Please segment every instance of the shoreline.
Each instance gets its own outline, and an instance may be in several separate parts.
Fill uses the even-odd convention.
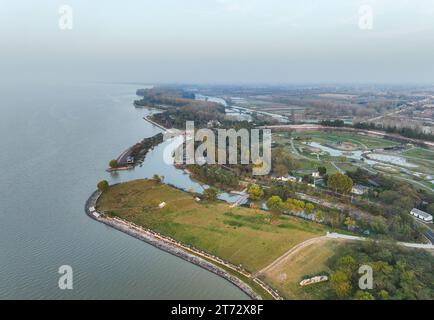
[[[100,222],[106,225],[144,242],[202,268],[215,274],[228,281],[239,288],[250,298],[254,300],[262,300],[262,297],[249,285],[245,282],[216,264],[220,264],[252,280],[264,290],[272,297],[277,300],[282,299],[275,291],[250,274],[226,263],[223,261],[214,263],[209,261],[215,259],[211,256],[193,248],[188,248],[175,240],[165,236],[164,237],[151,230],[135,225],[119,218],[108,218],[95,210],[94,209],[101,193],[98,189],[92,193],[85,204],[85,211],[88,216],[95,221]]]
[[[158,127],[159,128],[165,132],[169,130],[169,129],[157,123],[149,118],[149,114],[148,116],[143,117],[144,120],[148,122],[154,126]]]

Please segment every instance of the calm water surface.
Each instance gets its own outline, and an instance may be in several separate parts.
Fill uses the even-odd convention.
[[[146,137],[161,132],[142,119],[149,111],[132,107],[136,85],[87,84],[83,85],[23,86],[19,88],[6,85],[1,87],[0,118],[0,226],[0,299],[19,298],[140,299],[172,298],[177,299],[247,299],[246,295],[226,280],[90,219],[84,214],[84,203],[98,181],[104,179],[115,182],[151,176],[155,173],[163,174],[168,182],[187,188],[191,186],[197,190],[202,189],[180,171],[164,164],[161,160],[162,147],[149,154],[143,166],[133,171],[110,175],[104,171],[109,160],[115,157],[127,147]],[[71,265],[74,272],[74,289],[65,291],[58,289],[58,268],[62,265]]]

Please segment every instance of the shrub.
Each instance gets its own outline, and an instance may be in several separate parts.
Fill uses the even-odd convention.
[[[103,181],[100,181],[97,185],[98,190],[102,192],[105,192],[109,187],[109,183],[105,180],[101,180]]]

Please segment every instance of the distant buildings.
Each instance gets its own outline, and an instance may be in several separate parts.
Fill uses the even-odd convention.
[[[320,176],[320,173],[317,171],[313,172],[312,173],[312,177],[317,178],[321,177]]]
[[[416,208],[413,208],[409,213],[417,218],[422,220],[426,222],[432,222],[433,220],[433,216],[423,211]]]
[[[217,120],[211,120],[207,123],[207,127],[209,128],[220,127],[221,125],[221,123]]]
[[[302,180],[301,176],[300,178],[299,178],[289,175],[285,176],[277,177],[273,177],[274,180],[284,181],[284,182],[288,181],[295,182],[301,182]]]
[[[352,187],[351,193],[358,195],[362,195],[366,193],[369,189],[370,188],[362,185],[357,184]]]

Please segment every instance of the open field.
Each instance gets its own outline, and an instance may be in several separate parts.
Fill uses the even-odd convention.
[[[413,148],[403,152],[403,155],[410,157],[420,158],[432,161],[434,161],[434,150],[421,148],[420,147],[416,147],[414,148]]]
[[[262,211],[245,208],[230,208],[226,202],[203,203],[195,201],[194,195],[151,180],[138,180],[112,186],[103,194],[98,203],[98,210],[144,226],[228,261],[236,265],[241,265],[250,272],[255,272],[268,265],[278,257],[297,244],[313,237],[324,234],[326,230],[324,226],[296,218],[283,216],[275,217],[271,214]],[[168,205],[160,210],[157,205],[164,201]]]
[[[352,133],[340,132],[324,132],[318,131],[316,132],[303,132],[295,133],[293,137],[299,137],[302,139],[310,137],[315,141],[326,144],[335,145],[339,142],[351,142],[357,145],[362,149],[374,149],[395,146],[400,144],[390,140],[380,138],[372,137],[365,135]]]
[[[300,281],[307,277],[332,273],[326,265],[327,260],[332,256],[339,243],[329,239],[322,239],[298,250],[281,261],[266,271],[263,275],[264,280],[275,288],[287,299],[320,299],[325,297],[328,290],[330,290],[328,282],[310,285],[303,287],[299,286]]]

